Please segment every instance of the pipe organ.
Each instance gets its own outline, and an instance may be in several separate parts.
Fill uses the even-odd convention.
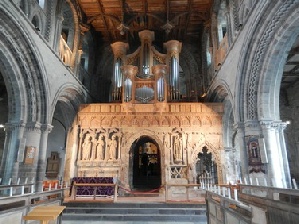
[[[117,42],[111,45],[114,56],[114,68],[112,82],[112,102],[118,102],[140,104],[171,101],[180,101],[179,74],[179,55],[182,46],[180,42],[175,40],[169,41],[163,45],[167,49],[167,54],[159,53],[152,44],[154,40],[154,32],[147,30],[139,32],[139,34],[141,45],[134,53],[126,55],[128,44],[121,42]]]

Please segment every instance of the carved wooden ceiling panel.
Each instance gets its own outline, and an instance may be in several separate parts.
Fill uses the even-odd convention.
[[[110,43],[117,41],[123,41],[130,42],[131,39],[138,39],[138,32],[145,29],[155,31],[157,40],[165,41],[171,39],[175,39],[180,41],[197,38],[199,37],[204,23],[209,20],[211,7],[213,0],[78,0],[79,5],[87,16],[87,23],[93,27],[96,31],[100,32],[103,39],[103,41]]]

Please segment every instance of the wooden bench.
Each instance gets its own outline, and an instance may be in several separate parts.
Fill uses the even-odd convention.
[[[54,220],[58,217],[65,208],[67,206],[52,205],[54,206],[40,206],[36,207],[25,216],[23,216],[23,220],[36,220],[40,221],[41,224],[48,224],[49,221]]]

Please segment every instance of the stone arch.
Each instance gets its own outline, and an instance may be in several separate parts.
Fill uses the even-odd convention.
[[[259,34],[257,32],[264,29],[260,27],[262,23],[259,23],[261,16],[271,14],[266,12],[267,8],[267,3],[263,2],[258,2],[256,6],[255,5],[256,17],[257,18],[254,22],[250,27],[245,35],[246,37],[243,44],[242,49],[240,53],[240,59],[238,65],[237,77],[236,82],[235,89],[236,95],[235,104],[240,106],[235,109],[235,120],[240,122],[244,122],[246,114],[245,109],[246,111],[246,106],[245,91],[247,84],[246,78],[248,71],[246,70],[250,69],[250,64],[252,60],[254,53],[249,53],[250,51],[254,52],[256,48],[252,40],[259,40],[259,38],[254,37]],[[240,24],[244,24],[245,22],[242,16],[240,14]],[[240,12],[244,10],[245,5],[241,3],[240,8]]]
[[[31,13],[30,18],[29,18],[34,27],[34,28],[36,31],[40,31],[42,34],[44,30],[44,18],[42,14],[42,10],[38,8],[34,8]]]
[[[81,14],[77,12],[76,8],[73,4],[71,0],[67,0],[66,3],[70,6],[72,13],[74,21],[74,35],[72,51],[73,53],[71,57],[70,64],[71,67],[74,67],[75,65],[75,60],[77,55],[78,47],[79,49],[80,36],[79,19],[80,19],[78,15]]]
[[[60,101],[61,101],[68,105],[68,114],[71,115],[70,117],[74,118],[78,110],[80,104],[84,103],[85,101],[86,95],[85,91],[82,87],[74,85],[69,84],[65,84],[58,89],[52,103],[52,110],[49,115],[49,118],[52,118],[55,110],[55,106],[59,100]],[[72,123],[73,119],[71,119]]]
[[[276,120],[280,120],[279,107],[279,103],[280,81],[282,77],[283,73],[283,67],[287,59],[288,53],[295,41],[299,34],[299,29],[298,25],[299,19],[299,11],[295,10],[289,15],[287,19],[283,20],[285,24],[281,24],[275,33],[276,33],[276,38],[272,40],[267,49],[267,53],[265,51],[266,59],[262,65],[262,69],[260,73],[258,91],[258,99],[256,107],[259,106],[259,110],[257,110],[257,115],[259,120],[266,119]]]
[[[181,91],[185,92],[187,97],[191,98],[196,97],[197,92],[199,92],[197,85],[198,83],[202,77],[198,75],[202,72],[199,72],[201,67],[201,60],[195,60],[194,55],[195,53],[196,55],[199,50],[199,45],[196,47],[192,46],[188,44],[185,44],[181,52],[179,62],[183,72],[183,75],[180,75],[180,91]],[[200,58],[200,56],[197,57]],[[189,52],[194,52],[192,53]]]
[[[223,124],[224,147],[229,147],[227,146],[232,145],[231,139],[233,130],[232,131],[234,121],[236,123],[235,118],[233,105],[237,104],[234,104],[234,100],[232,92],[227,83],[221,81],[211,86],[211,89],[207,97],[208,97],[209,101],[212,102],[222,102],[224,105],[224,107]]]
[[[139,131],[130,136],[123,136],[122,143],[123,141],[122,147],[125,151],[126,152],[122,152],[122,159],[121,157],[123,167],[121,169],[125,171],[123,176],[121,180],[123,183],[127,188],[129,187],[131,182],[132,182],[132,175],[129,174],[129,167],[130,159],[130,153],[132,144],[138,139],[143,136],[147,136],[152,139],[156,142],[159,148],[160,152],[160,157],[161,171],[163,170],[163,167],[166,167],[165,160],[165,151],[164,146],[162,140],[155,132],[148,129],[143,129],[145,130]],[[165,173],[161,172],[161,184],[165,183]]]
[[[6,12],[1,12],[3,16],[2,20],[0,21],[0,25],[4,28],[5,32],[0,32],[1,42],[0,40],[1,49],[0,49],[2,69],[6,72],[2,72],[8,91],[9,103],[9,121],[17,120],[16,121],[22,120],[26,122],[34,122],[47,123],[46,116],[47,118],[47,104],[48,100],[47,96],[48,90],[48,86],[46,86],[46,78],[44,68],[39,61],[39,52],[32,46],[34,46],[23,28],[18,26],[15,21],[6,14]],[[29,109],[26,111],[23,109],[25,108]]]
[[[20,3],[20,5],[19,5],[22,10],[24,13],[24,14],[28,16],[30,13],[30,5],[29,7],[30,1],[26,0],[21,0]]]
[[[40,53],[35,46],[31,38],[31,34],[22,25],[22,21],[17,21],[10,16],[15,11],[6,11],[6,9],[0,9],[1,18],[0,23],[0,70],[6,86],[8,97],[8,116],[6,126],[6,135],[4,143],[3,158],[6,158],[6,161],[16,161],[20,144],[20,140],[26,136],[23,131],[32,128],[40,132],[45,132],[49,131],[48,120],[48,112],[49,91],[46,73],[41,58]],[[12,166],[6,162],[3,162],[0,168],[3,174],[3,180],[9,180],[7,178],[25,175],[22,162],[18,164],[18,172],[14,172]],[[44,146],[37,136],[35,146],[42,150]],[[34,177],[35,173],[32,168],[28,173],[28,177]],[[39,163],[36,159],[35,163]]]
[[[214,158],[214,161],[216,161],[217,167],[217,169],[218,183],[222,183],[222,167],[220,166],[221,162],[221,154],[220,150],[211,143],[205,140],[204,141],[200,141],[195,144],[192,148],[192,153],[190,157],[191,161],[190,162],[191,170],[196,170],[196,164],[198,161],[198,154],[203,152],[202,151],[203,147],[207,147],[212,154]]]

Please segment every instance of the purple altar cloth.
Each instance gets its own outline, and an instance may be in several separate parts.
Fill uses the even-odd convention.
[[[71,184],[70,192],[70,196],[73,188],[73,184],[74,182],[79,183],[112,183],[113,185],[113,177],[73,177]],[[96,187],[82,186],[77,186],[77,190],[76,195],[81,196],[90,196],[94,195],[94,188]],[[96,195],[98,195],[109,196],[114,195],[114,187],[112,186],[99,186],[98,188],[97,186]]]

